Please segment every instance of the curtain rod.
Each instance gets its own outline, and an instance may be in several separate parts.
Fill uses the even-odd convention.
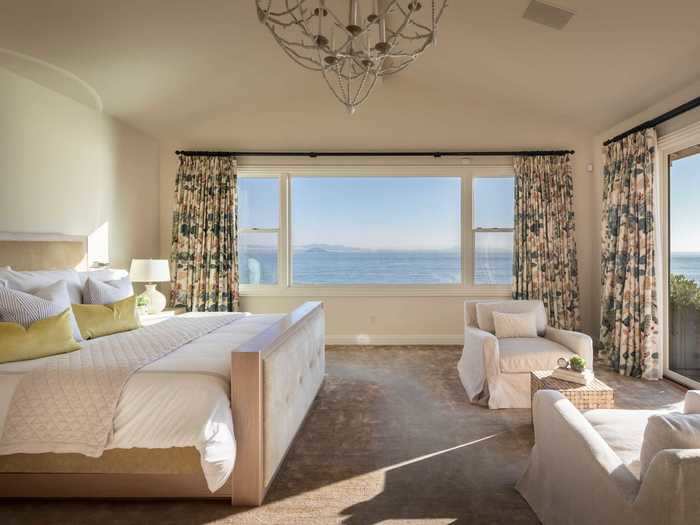
[[[605,146],[622,139],[632,134],[646,129],[653,128],[669,120],[698,107],[700,107],[700,97],[697,97],[667,112],[630,129],[607,140],[602,144]]]
[[[175,154],[186,156],[254,156],[307,157],[315,158],[320,157],[432,157],[436,158],[457,156],[461,157],[478,156],[511,156],[572,155],[576,151],[570,150],[536,151],[469,151],[459,152],[455,151],[431,152],[324,152],[298,152],[244,151],[233,152],[221,151],[189,151],[177,150]]]

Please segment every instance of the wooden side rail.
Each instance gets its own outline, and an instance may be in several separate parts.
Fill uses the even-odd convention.
[[[324,305],[320,302],[306,302],[234,351],[231,357],[231,404],[237,447],[237,455],[232,480],[232,503],[236,506],[256,506],[261,505],[272,481],[265,483],[264,373],[264,361],[283,346],[298,330],[316,314],[321,313]]]

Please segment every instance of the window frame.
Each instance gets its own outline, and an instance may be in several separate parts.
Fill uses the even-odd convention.
[[[282,201],[282,190],[280,177],[276,175],[258,173],[242,176],[238,172],[237,178],[277,179],[279,187],[279,197],[280,201],[278,205],[278,228],[261,228],[255,227],[239,228],[237,232],[237,239],[244,233],[277,233],[277,283],[253,284],[240,284],[239,288],[245,289],[249,288],[254,289],[278,289],[283,282],[283,273],[280,264],[283,259],[280,253],[282,249],[282,223],[281,219]]]
[[[697,144],[700,139],[700,122],[696,122],[669,133],[659,138],[657,144],[657,163],[660,175],[657,179],[659,188],[658,208],[659,214],[657,226],[661,242],[660,250],[658,250],[656,274],[659,278],[657,280],[657,297],[660,296],[659,307],[659,319],[661,335],[657,342],[657,350],[662,357],[662,370],[663,376],[692,389],[700,389],[700,383],[669,368],[671,344],[670,337],[670,259],[671,255],[670,246],[670,156]]]
[[[473,218],[473,177],[495,177],[504,178],[514,175],[511,159],[503,157],[501,162],[473,166],[464,161],[458,163],[434,161],[429,164],[413,164],[371,161],[355,164],[324,163],[323,159],[297,164],[260,164],[239,162],[237,177],[278,178],[280,187],[279,193],[280,197],[278,239],[278,284],[240,285],[240,295],[245,296],[280,296],[303,297],[359,296],[433,296],[464,296],[497,298],[511,296],[511,285],[475,285],[473,281],[475,235],[472,228]],[[461,210],[460,225],[461,283],[411,284],[332,284],[296,284],[292,283],[291,180],[294,176],[303,177],[425,177],[454,177],[460,179],[461,189],[460,206]]]
[[[514,236],[515,229],[514,226],[510,228],[485,228],[476,226],[476,210],[477,206],[475,200],[476,196],[474,190],[474,186],[477,179],[482,179],[486,178],[495,179],[514,179],[515,176],[514,171],[512,175],[489,175],[485,176],[480,174],[476,175],[472,175],[471,179],[472,191],[471,210],[472,220],[472,243],[471,247],[472,271],[472,280],[473,286],[479,287],[490,286],[512,286],[512,282],[508,284],[479,284],[475,282],[476,276],[476,238],[478,233],[510,233]]]

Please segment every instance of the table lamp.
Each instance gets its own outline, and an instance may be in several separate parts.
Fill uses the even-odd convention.
[[[130,272],[130,278],[132,282],[145,283],[145,290],[143,294],[149,299],[148,310],[148,314],[157,314],[163,311],[167,303],[166,298],[163,294],[156,289],[156,282],[170,282],[169,261],[165,260],[147,259],[149,260],[133,259],[131,263]]]

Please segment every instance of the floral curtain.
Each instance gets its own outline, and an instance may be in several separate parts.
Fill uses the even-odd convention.
[[[171,295],[173,304],[184,305],[188,311],[234,311],[238,309],[237,222],[237,182],[235,157],[219,156],[180,156],[180,164],[176,179],[175,200],[175,210],[173,216],[171,259],[174,268]]]
[[[614,369],[621,374],[648,379],[658,379],[662,374],[657,346],[658,334],[658,322],[655,267],[655,233],[654,202],[656,134],[653,129],[632,134],[606,147],[603,178],[602,243],[601,275],[602,289],[600,347]]]
[[[573,187],[571,161],[569,155],[515,156],[514,165],[516,175],[515,183],[514,260],[513,299],[538,299],[543,301],[550,326],[570,330],[577,330],[580,326],[578,276],[573,203]]]

